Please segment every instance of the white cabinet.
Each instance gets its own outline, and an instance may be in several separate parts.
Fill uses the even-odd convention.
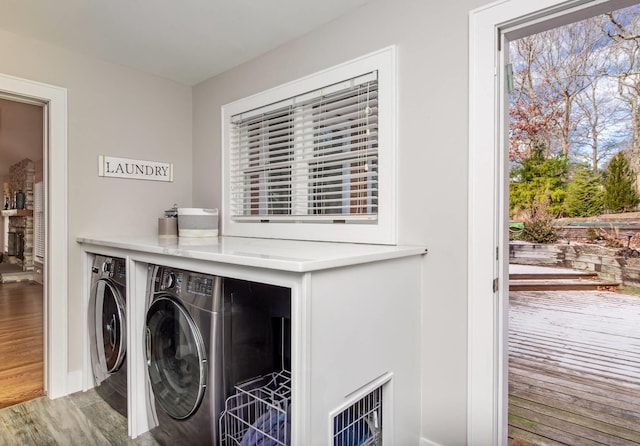
[[[382,385],[382,432],[384,445],[418,444],[420,428],[421,321],[422,256],[424,247],[364,245],[219,237],[212,241],[198,240],[189,242],[129,237],[81,237],[77,241],[82,244],[84,269],[89,272],[93,254],[104,254],[126,258],[128,263],[128,292],[129,430],[134,437],[148,430],[142,336],[146,301],[147,269],[148,264],[158,264],[226,277],[282,286],[291,289],[291,368],[292,375],[291,444],[300,446],[317,445],[333,445],[333,416],[356,400],[372,386]],[[92,387],[89,360],[85,364],[85,388]],[[88,296],[88,273],[83,286]]]

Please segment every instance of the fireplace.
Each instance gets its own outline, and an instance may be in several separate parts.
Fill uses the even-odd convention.
[[[16,233],[17,237],[17,250],[16,257],[22,261],[24,261],[25,240],[24,235],[23,233]]]
[[[16,232],[8,232],[7,251],[7,255],[10,256],[15,256],[17,252],[17,236]]]
[[[24,234],[20,232],[8,232],[8,243],[7,252],[8,256],[15,256],[17,259],[24,260],[24,249],[25,245],[24,240]]]

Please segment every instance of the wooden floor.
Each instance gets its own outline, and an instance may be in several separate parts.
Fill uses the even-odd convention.
[[[43,397],[0,410],[0,446],[128,446],[133,445],[160,446],[150,433],[146,433],[133,440],[127,436],[127,419],[110,407],[93,389],[87,392],[79,392],[66,397],[53,400]]]
[[[43,286],[34,282],[18,282],[16,283],[0,283],[0,359],[0,408],[8,406],[44,395],[43,328]]]
[[[640,445],[640,296],[602,291],[520,291],[510,293],[509,330],[509,436],[523,439],[537,445]]]
[[[43,397],[43,286],[31,282],[0,283],[0,445],[5,446],[88,446],[111,446],[130,445],[159,446],[158,442],[148,432],[133,440],[127,436],[127,419],[113,409],[93,390],[78,393],[54,400]]]

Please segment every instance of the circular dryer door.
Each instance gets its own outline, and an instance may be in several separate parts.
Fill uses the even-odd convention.
[[[162,295],[153,301],[147,312],[146,321],[146,353],[148,377],[156,401],[165,412],[175,419],[185,419],[195,413],[203,399],[206,388],[207,364],[204,344],[200,332],[195,323],[183,305],[171,295]]]
[[[99,279],[96,285],[94,299],[95,304],[92,309],[95,323],[95,338],[98,361],[102,369],[108,374],[116,372],[123,364],[126,352],[126,329],[125,302],[117,288],[107,279]]]

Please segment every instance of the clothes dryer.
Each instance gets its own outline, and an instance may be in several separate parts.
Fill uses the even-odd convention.
[[[97,392],[116,410],[126,417],[127,413],[127,376],[126,353],[127,340],[126,307],[126,264],[125,259],[96,255],[92,269],[91,292],[89,304],[88,325],[90,342],[91,364]]]
[[[218,417],[222,409],[224,398],[222,387],[223,379],[221,335],[222,289],[220,277],[160,266],[149,266],[148,307],[146,315],[145,342],[149,404],[153,422],[158,425],[151,432],[163,444],[212,445],[217,437]]]
[[[243,410],[242,419],[236,424],[246,426],[236,435],[220,431],[226,399],[236,394],[237,386],[280,370],[290,370],[291,355],[290,289],[277,286],[215,276],[163,266],[151,265],[149,269],[147,313],[144,336],[149,400],[150,425],[156,426],[150,431],[161,445],[185,444],[191,446],[238,445],[260,414],[250,408]],[[247,441],[243,445],[259,445],[267,443]]]

